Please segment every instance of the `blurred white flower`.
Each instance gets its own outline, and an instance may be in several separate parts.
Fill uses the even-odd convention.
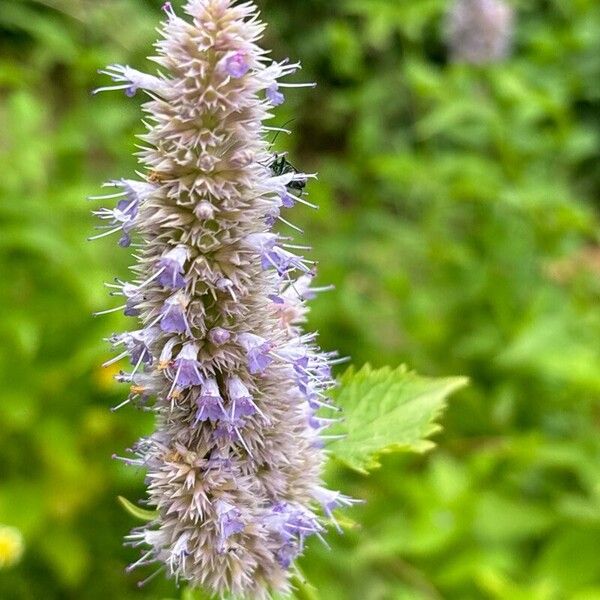
[[[514,21],[514,15],[511,7],[501,0],[456,0],[452,5],[447,15],[446,32],[447,41],[453,61],[477,64],[484,64],[501,60],[507,56],[510,50]]]

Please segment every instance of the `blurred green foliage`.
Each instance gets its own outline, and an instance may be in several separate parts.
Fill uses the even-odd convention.
[[[309,190],[320,211],[296,211],[320,262],[320,279],[338,288],[315,301],[310,323],[321,331],[323,345],[351,355],[355,364],[394,365],[405,362],[425,375],[469,375],[472,385],[452,398],[438,448],[422,457],[387,456],[380,469],[367,478],[332,464],[328,479],[348,493],[368,500],[348,513],[360,525],[343,536],[330,535],[331,551],[314,542],[301,566],[325,600],[479,599],[590,600],[600,597],[600,346],[598,204],[600,193],[600,5],[594,0],[523,0],[514,3],[518,11],[514,56],[504,64],[484,67],[447,64],[442,35],[444,0],[262,0],[263,16],[271,23],[266,42],[278,57],[301,58],[305,77],[320,84],[313,93],[290,93],[277,118],[282,123],[295,116],[293,137],[277,140],[277,146],[292,148],[292,162],[321,174]],[[26,541],[21,565],[0,571],[0,599],[175,598],[181,593],[158,578],[140,591],[123,569],[136,553],[122,547],[122,537],[135,523],[116,503],[117,494],[134,500],[143,496],[143,474],[109,460],[152,426],[148,416],[130,409],[109,413],[124,393],[98,365],[109,355],[102,338],[125,326],[120,316],[91,319],[90,312],[112,305],[101,283],[126,272],[129,257],[110,240],[86,244],[93,223],[84,196],[97,192],[101,181],[134,173],[135,133],[141,132],[138,103],[117,94],[90,99],[89,91],[101,82],[95,70],[114,61],[144,67],[159,16],[161,0],[0,0],[0,424],[0,523],[19,528]]]

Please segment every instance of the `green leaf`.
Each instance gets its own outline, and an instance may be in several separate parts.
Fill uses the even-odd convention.
[[[359,472],[365,473],[379,466],[377,458],[380,454],[398,451],[424,452],[434,445],[426,438],[440,429],[436,419],[445,406],[446,399],[450,394],[466,385],[468,380],[462,377],[444,378],[426,378],[409,371],[403,366],[393,369],[387,367],[376,370],[367,365],[357,372],[351,367],[341,378],[341,384],[331,395],[344,412],[344,421],[330,430],[333,435],[345,435],[343,439],[336,440],[328,447],[333,456]]]
[[[140,520],[148,522],[156,519],[158,515],[157,511],[143,509],[137,506],[124,497],[118,495],[118,500],[119,502],[129,514]]]

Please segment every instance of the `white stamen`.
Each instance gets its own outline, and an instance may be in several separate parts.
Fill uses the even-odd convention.
[[[118,198],[126,196],[128,194],[124,191],[122,192],[113,194],[103,195],[89,196],[88,195],[87,200],[93,201],[98,200],[106,200]]]
[[[92,241],[106,237],[115,233],[121,230],[121,226],[116,227],[110,230],[94,236],[88,237],[88,241]]]
[[[118,362],[124,358],[130,353],[126,350],[117,356],[107,361],[102,364],[102,367],[107,367],[117,362]]]
[[[126,308],[126,305],[121,305],[121,306],[101,311],[99,311],[92,313],[94,317],[112,313],[117,312]]]

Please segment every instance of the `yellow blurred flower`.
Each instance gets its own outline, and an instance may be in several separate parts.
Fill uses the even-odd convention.
[[[19,562],[22,556],[24,549],[24,543],[22,535],[20,531],[14,527],[4,526],[0,525],[0,569],[13,566]]]
[[[114,377],[119,373],[120,369],[117,363],[106,367],[99,366],[94,372],[94,380],[98,388],[102,390],[107,390],[114,389],[116,385]]]

